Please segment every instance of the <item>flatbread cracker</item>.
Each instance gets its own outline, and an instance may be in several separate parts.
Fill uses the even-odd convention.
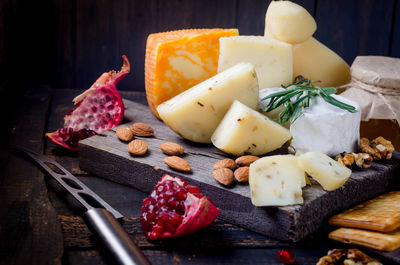
[[[389,252],[395,250],[400,247],[400,228],[393,232],[385,233],[377,232],[351,228],[339,228],[328,235],[329,238],[338,241],[345,243],[358,245],[363,246],[377,250]]]
[[[330,218],[329,223],[333,225],[348,227],[360,228],[384,232],[390,232],[400,227],[400,191],[394,191],[382,195],[349,209]]]

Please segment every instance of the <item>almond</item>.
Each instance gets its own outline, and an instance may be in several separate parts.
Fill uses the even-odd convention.
[[[133,132],[127,127],[121,127],[117,129],[116,132],[117,137],[122,141],[131,141],[133,137]]]
[[[236,164],[234,160],[232,159],[227,158],[217,161],[214,165],[214,169],[224,168],[228,168],[232,170],[234,170],[236,168]]]
[[[184,172],[187,172],[191,170],[190,165],[183,159],[177,156],[169,156],[164,159],[164,163],[166,164],[173,169]]]
[[[133,155],[138,156],[144,155],[147,152],[148,146],[146,142],[142,140],[137,139],[130,142],[127,147],[128,152]]]
[[[148,125],[144,123],[134,123],[130,128],[135,136],[145,137],[149,137],[154,135],[154,132],[152,128]]]
[[[239,182],[247,182],[249,179],[249,166],[242,166],[244,167],[239,167],[239,168],[235,170],[234,175],[235,179]]]
[[[233,181],[234,177],[233,172],[231,169],[227,168],[221,168],[214,170],[212,174],[215,180],[219,183],[223,185],[230,185]]]
[[[161,144],[160,147],[161,150],[164,154],[172,156],[179,156],[183,154],[184,152],[184,148],[180,145],[176,143],[172,142],[165,142]]]
[[[248,166],[252,163],[259,159],[259,157],[251,155],[244,155],[246,156],[242,156],[238,157],[235,161],[236,163],[239,167],[244,166]]]

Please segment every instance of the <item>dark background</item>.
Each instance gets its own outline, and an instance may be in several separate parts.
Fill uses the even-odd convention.
[[[119,89],[144,91],[144,59],[146,38],[149,33],[188,28],[218,27],[227,28],[238,28],[241,35],[263,35],[265,12],[270,1],[265,0],[108,0],[0,0],[0,86],[5,93],[17,94],[28,87],[46,85],[55,88],[88,88],[102,72],[119,68],[122,62],[121,55],[126,53],[133,67],[132,73],[119,85]],[[380,55],[400,57],[400,0],[294,0],[304,7],[315,17],[318,27],[315,37],[338,53],[350,64],[357,55]]]

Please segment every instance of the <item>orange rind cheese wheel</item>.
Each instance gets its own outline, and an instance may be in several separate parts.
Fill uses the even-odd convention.
[[[148,36],[146,49],[145,62],[145,85],[148,104],[153,113],[159,118],[159,116],[156,109],[158,105],[201,82],[217,74],[217,70],[219,54],[219,38],[239,35],[237,29],[217,29],[190,29],[151,34]]]

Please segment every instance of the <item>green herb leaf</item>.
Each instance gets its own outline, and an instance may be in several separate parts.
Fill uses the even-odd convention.
[[[301,76],[297,76],[294,83],[286,86],[282,85],[285,90],[274,93],[267,96],[260,100],[264,100],[271,99],[263,111],[267,112],[271,111],[283,105],[284,109],[279,113],[278,122],[283,125],[289,121],[292,123],[301,116],[304,108],[308,108],[310,105],[310,100],[312,97],[321,96],[327,103],[353,113],[357,111],[355,107],[340,101],[330,95],[338,93],[336,87],[326,87],[322,88],[314,86],[312,81]],[[291,98],[295,98],[293,103]]]

